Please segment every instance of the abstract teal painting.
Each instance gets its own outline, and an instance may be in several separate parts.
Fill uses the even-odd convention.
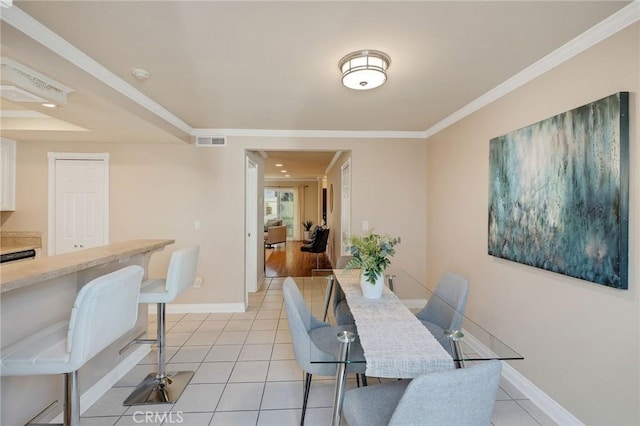
[[[628,214],[629,154],[629,96],[627,92],[621,92],[490,140],[489,164],[488,254],[619,289],[628,289]]]

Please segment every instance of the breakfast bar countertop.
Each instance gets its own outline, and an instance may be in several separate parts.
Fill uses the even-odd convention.
[[[99,247],[92,248],[51,256],[46,256],[30,260],[3,265],[0,277],[0,293],[2,293],[31,285],[46,280],[116,261],[122,261],[132,256],[161,249],[168,245],[173,244],[175,240],[163,239],[140,239],[121,242]]]

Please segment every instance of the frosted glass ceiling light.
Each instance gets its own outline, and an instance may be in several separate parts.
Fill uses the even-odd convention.
[[[348,54],[339,61],[339,67],[342,73],[342,82],[346,87],[356,90],[369,90],[380,86],[385,83],[387,77],[386,73],[391,61],[389,56],[381,51],[371,50],[363,50]]]

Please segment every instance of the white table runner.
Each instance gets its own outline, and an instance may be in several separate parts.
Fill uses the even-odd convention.
[[[346,296],[347,302],[354,317],[359,338],[364,351],[366,363],[366,374],[375,377],[412,378],[424,373],[454,368],[453,359],[442,347],[429,331],[399,299],[395,294],[385,287],[381,299],[368,299],[363,296],[360,286],[359,270],[335,270],[334,273]]]

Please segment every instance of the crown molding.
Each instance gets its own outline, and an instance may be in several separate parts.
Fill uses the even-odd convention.
[[[17,7],[14,6],[5,10],[0,15],[1,20],[17,29],[60,56],[104,83],[110,87],[180,130],[190,135],[193,129],[185,122],[151,99],[84,53],[45,26]]]
[[[428,138],[520,87],[570,59],[578,54],[627,27],[640,19],[640,0],[634,0],[633,2],[594,26],[523,70],[444,119],[424,131],[424,137]]]
[[[347,138],[351,139],[358,138],[364,138],[377,139],[381,138],[390,139],[425,139],[425,131],[361,131],[339,130],[294,130],[256,129],[217,129],[195,128],[192,133],[197,136],[234,136],[239,137],[243,136],[248,137],[264,137],[285,138],[289,137],[296,138]]]

